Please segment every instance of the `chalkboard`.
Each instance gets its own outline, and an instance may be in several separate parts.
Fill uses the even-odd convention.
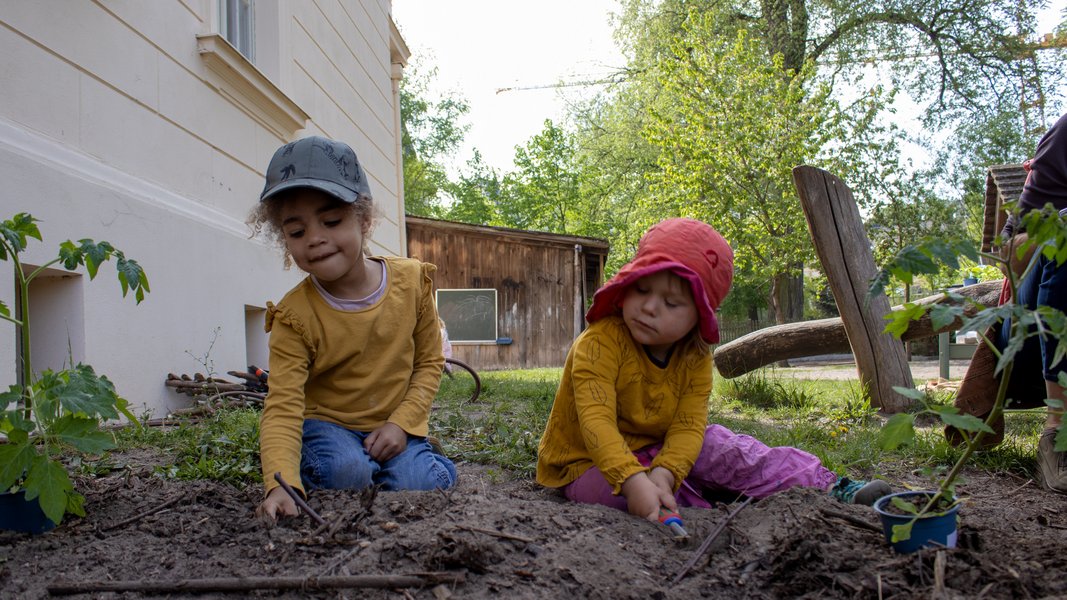
[[[472,342],[495,343],[497,338],[497,289],[439,289],[436,293],[438,311],[441,318],[445,323],[450,341],[455,342]]]

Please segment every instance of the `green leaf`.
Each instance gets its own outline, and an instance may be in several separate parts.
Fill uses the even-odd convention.
[[[938,413],[941,419],[945,424],[964,431],[974,432],[983,431],[989,434],[994,434],[993,429],[986,424],[983,420],[972,415],[964,414],[959,414],[959,410],[952,406],[938,406],[930,408]]]
[[[921,401],[925,400],[925,395],[917,389],[899,386],[893,386],[893,390],[899,394],[916,401]]]
[[[0,315],[4,315],[2,316],[9,318],[11,317],[10,308],[2,301],[0,301]]]
[[[8,406],[15,404],[17,407],[17,403],[22,399],[22,391],[20,387],[12,385],[7,392],[0,392],[0,410],[6,410]]]
[[[116,409],[119,399],[110,380],[105,376],[97,376],[91,366],[80,364],[65,373],[67,377],[65,384],[56,387],[52,392],[57,399],[64,411],[96,418],[98,416],[110,419],[117,419],[119,415]]]
[[[909,521],[906,523],[892,526],[891,542],[896,543],[906,541],[911,538],[912,528],[915,521]]]
[[[61,521],[68,505],[68,494],[73,492],[73,485],[66,471],[60,463],[43,456],[36,456],[27,475],[24,487],[27,501],[37,498],[43,511],[48,518],[58,525]]]
[[[958,319],[962,318],[964,311],[963,307],[941,304],[935,304],[930,308],[931,323],[932,327],[936,331],[950,326]]]
[[[70,241],[68,240],[60,244],[59,257],[65,269],[73,271],[84,262],[84,258],[80,250]]]
[[[42,239],[38,228],[35,223],[39,221],[27,213],[18,213],[12,219],[0,222],[0,234],[6,243],[16,254],[22,252],[26,247],[28,238],[32,237],[40,241]],[[7,260],[6,250],[0,259]],[[0,244],[1,249],[4,244]]]
[[[879,433],[879,445],[884,450],[893,450],[900,446],[912,443],[915,439],[914,422],[914,415],[907,413],[898,413],[891,416]]]
[[[30,468],[33,460],[37,455],[34,446],[24,439],[21,443],[14,443],[0,444],[0,492],[8,491]]]
[[[135,290],[135,299],[138,304],[143,300],[145,292],[150,292],[147,276],[141,267],[135,260],[127,259],[120,254],[116,266],[118,273],[118,277],[124,298],[130,289]]]
[[[890,333],[899,339],[908,329],[912,321],[918,321],[926,313],[928,306],[911,303],[907,303],[900,308],[889,313],[885,318],[890,321],[886,326],[884,331]]]
[[[85,263],[88,273],[90,279],[94,279],[101,264],[109,259],[114,250],[110,243],[104,241],[97,243],[90,239],[79,240],[79,248],[85,259]]]
[[[93,418],[82,417],[72,414],[67,414],[56,421],[52,428],[52,433],[62,442],[70,445],[83,452],[94,454],[98,454],[115,447],[114,435],[99,430],[99,422]]]
[[[920,508],[914,503],[907,501],[901,496],[892,496],[891,501],[892,505],[906,514],[918,515]]]

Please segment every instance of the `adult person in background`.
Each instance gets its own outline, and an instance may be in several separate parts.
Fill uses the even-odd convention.
[[[1034,210],[1041,210],[1048,204],[1063,217],[1067,217],[1067,113],[1049,129],[1039,142],[1033,158],[1028,163],[1028,173],[1016,212],[1010,216],[1001,237],[1011,241],[1004,245],[1013,254],[1027,234],[1022,228],[1022,216]],[[1063,402],[1067,400],[1060,382],[1061,375],[1067,372],[1067,359],[1053,364],[1058,341],[1050,336],[1031,336],[1017,357],[1013,369],[1013,383],[1018,376],[1027,379],[1043,377],[1046,397]],[[1055,260],[1039,255],[1032,269],[1019,284],[1017,302],[1031,309],[1046,305],[1067,314],[1067,262],[1058,265]],[[1045,428],[1039,440],[1037,460],[1040,474],[1046,487],[1060,493],[1067,493],[1067,452],[1055,452],[1055,438],[1062,423],[1063,407],[1062,403],[1057,407],[1049,406]],[[998,347],[1006,347],[1011,323],[1005,322],[998,338]],[[1028,263],[1012,257],[1012,268],[1018,274]]]

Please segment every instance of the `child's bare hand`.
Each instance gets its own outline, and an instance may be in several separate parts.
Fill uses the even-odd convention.
[[[285,517],[298,515],[298,509],[293,499],[280,486],[271,490],[256,509],[256,516],[261,519],[271,524],[273,524],[279,516]]]
[[[660,488],[646,473],[642,472],[632,476],[623,483],[622,494],[626,499],[629,513],[654,522],[658,521],[660,505],[664,505],[668,502],[675,503],[672,494]]]
[[[364,446],[371,458],[380,463],[387,461],[404,451],[407,445],[407,433],[395,423],[388,423],[375,430],[364,440]]]
[[[673,511],[677,511],[677,505],[673,494],[674,486],[674,476],[672,472],[663,467],[655,467],[648,474],[649,478],[662,492],[666,493],[669,499],[662,502],[662,505]]]

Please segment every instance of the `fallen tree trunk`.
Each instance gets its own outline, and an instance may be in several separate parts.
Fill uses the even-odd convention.
[[[295,590],[299,591],[358,588],[411,588],[440,583],[455,585],[465,582],[465,574],[461,572],[423,573],[407,575],[369,575],[304,577],[294,576],[267,576],[211,578],[171,580],[97,581],[73,582],[57,582],[46,587],[51,595],[65,595],[110,592],[123,592],[177,594],[216,592],[250,592],[256,590]]]
[[[714,363],[719,374],[726,378],[733,378],[778,361],[814,355],[852,352],[841,318],[830,318],[769,327],[759,330],[717,347],[714,352]],[[984,306],[997,305],[1003,280],[996,280],[956,289],[955,293],[970,298]],[[903,341],[926,338],[941,332],[956,330],[960,324],[959,320],[939,330],[934,330],[928,313],[920,320],[912,322],[902,337]],[[943,293],[916,300],[914,304],[932,304],[948,301]],[[969,304],[964,311],[969,317],[978,310]]]

